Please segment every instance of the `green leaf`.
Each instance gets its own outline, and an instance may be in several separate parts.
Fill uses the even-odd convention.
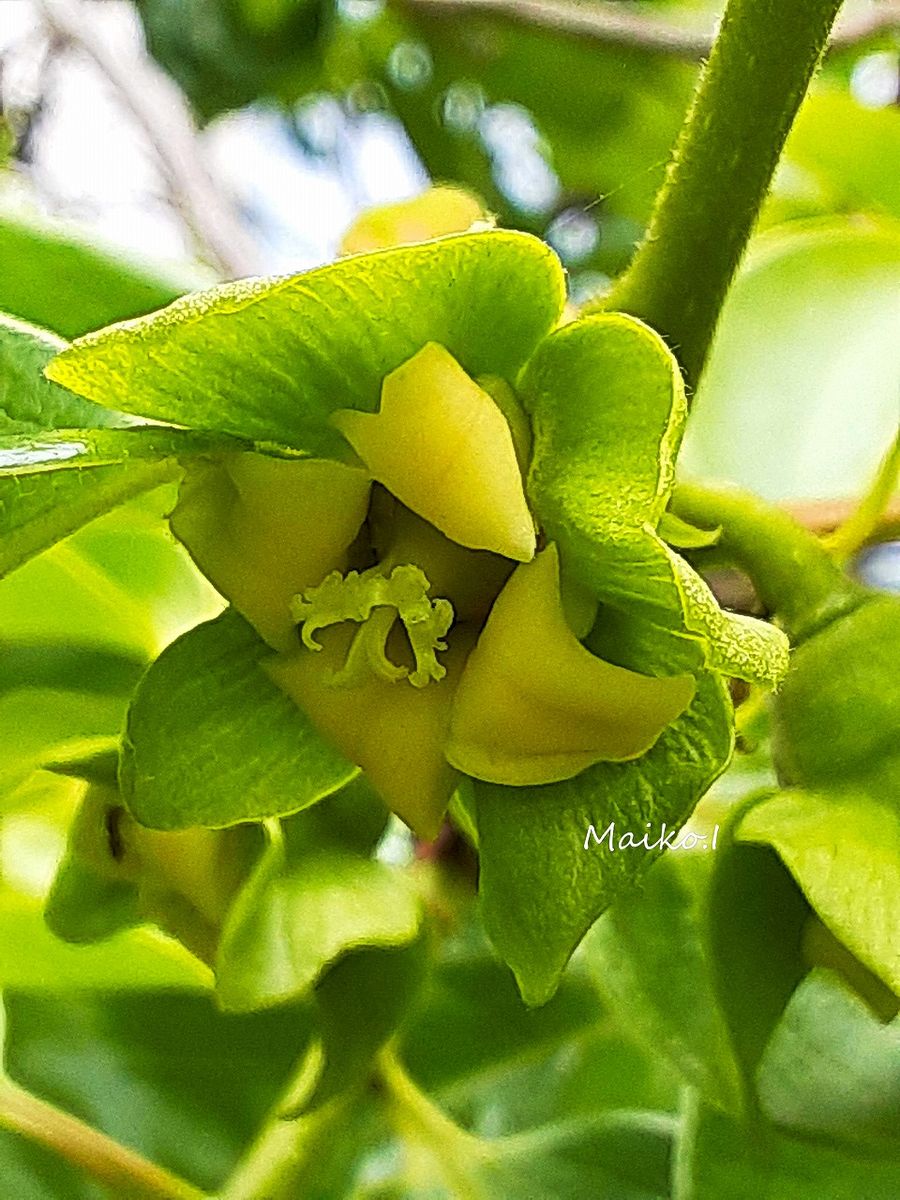
[[[758,237],[726,300],[707,367],[699,388],[679,465],[685,476],[718,478],[732,482],[772,500],[854,497],[864,492],[896,430],[900,366],[895,350],[900,308],[900,231],[894,223],[845,219],[791,224]],[[828,139],[834,147],[853,144],[829,128]],[[790,397],[790,416],[786,416],[785,397]]]
[[[310,1014],[295,1007],[247,1018],[218,1013],[210,997],[151,990],[123,994],[9,992],[4,998],[7,1011],[6,1066],[11,1078],[205,1190],[217,1192],[277,1100],[310,1036]],[[50,1193],[54,1200],[70,1200],[69,1193]]]
[[[44,550],[70,535],[82,526],[137,495],[179,476],[180,468],[176,460],[143,459],[134,462],[98,467],[90,470],[40,471],[30,474],[0,475],[0,576],[7,574]]]
[[[45,925],[41,900],[4,890],[0,894],[0,984],[5,989],[26,989],[30,991],[52,991],[96,989],[134,990],[154,987],[194,991],[210,989],[212,981],[209,971],[176,941],[147,926],[122,932],[99,944],[74,946],[56,937]]]
[[[672,853],[655,863],[643,879],[640,891],[622,898],[597,922],[585,941],[585,949],[599,986],[626,1026],[631,1025],[647,1047],[669,1059],[688,1083],[698,1088],[710,1103],[727,1111],[740,1111],[742,1100],[739,1076],[731,1045],[729,1031],[719,1005],[706,931],[706,911],[710,844],[702,849]]]
[[[745,813],[735,835],[743,841],[768,844],[775,848],[821,920],[849,949],[896,993],[900,995],[900,945],[896,934],[900,926],[900,810],[860,793],[834,791],[818,793],[790,790],[760,801]]]
[[[0,435],[35,433],[60,428],[96,428],[116,424],[120,419],[116,414],[75,395],[43,377],[43,369],[51,358],[65,348],[66,343],[47,331],[0,314]]]
[[[813,791],[839,789],[862,790],[886,804],[899,808],[900,752],[897,729],[900,706],[900,599],[870,593],[858,607],[825,627],[795,650],[789,674],[774,702],[775,760],[783,782]]]
[[[679,1166],[679,1177],[685,1181],[682,1195],[693,1200],[756,1200],[762,1197],[788,1197],[792,1200],[862,1200],[894,1200],[900,1188],[900,1165],[866,1157],[854,1157],[830,1146],[791,1138],[775,1131],[746,1128],[720,1114],[703,1108],[692,1120],[692,1135],[684,1149]]]
[[[156,829],[182,829],[194,825],[220,826],[299,811],[339,788],[359,770],[324,742],[301,711],[268,679],[259,662],[269,651],[250,626],[231,609],[215,620],[198,626],[173,643],[149,669],[138,688],[129,711],[120,776],[124,801],[138,821]]]
[[[744,808],[737,806],[720,836],[708,902],[708,938],[715,990],[727,1025],[734,1055],[740,1068],[748,1111],[755,1110],[755,1076],[760,1059],[793,993],[808,969],[802,950],[803,934],[810,910],[799,889],[771,849],[734,841],[734,832]]]
[[[859,207],[878,210],[900,217],[900,180],[892,165],[900,155],[900,114],[892,104],[876,109],[861,105],[847,90],[822,87],[807,98],[792,129],[785,150],[786,158],[815,176],[836,207]]]
[[[651,843],[658,842],[663,821],[672,833],[686,820],[696,803],[728,761],[733,746],[730,711],[721,681],[709,676],[699,676],[696,697],[686,712],[664,731],[654,746],[640,759],[625,764],[600,763],[568,781],[537,787],[511,787],[474,783],[475,813],[479,835],[481,874],[480,890],[485,924],[495,948],[514,971],[527,1004],[541,1004],[553,994],[568,958],[592,923],[633,881],[658,853],[637,844],[646,834]],[[613,850],[605,843],[584,847],[592,824],[600,835],[612,821],[615,825]],[[618,848],[618,840],[629,832],[634,839],[633,848]]]
[[[352,407],[371,412],[378,408],[382,379],[432,340],[444,345],[472,377],[489,373],[513,379],[538,342],[558,321],[564,298],[564,279],[558,260],[546,245],[522,233],[489,231],[351,258],[287,279],[243,281],[183,299],[161,314],[85,338],[56,358],[47,370],[50,378],[99,403],[201,429],[215,429],[264,442],[275,442],[323,457],[347,456],[346,444],[327,419],[335,409]]]
[[[705,583],[655,532],[671,493],[675,460],[687,412],[683,386],[675,359],[658,336],[635,319],[618,315],[589,316],[569,325],[544,342],[529,365],[523,386],[525,402],[533,421],[534,453],[528,480],[528,491],[547,535],[559,544],[563,570],[570,572],[604,602],[643,617],[667,634],[670,646],[682,650],[678,666],[706,667],[752,681],[776,684],[787,668],[787,643],[782,633],[764,623],[722,611]]]
[[[814,971],[800,984],[770,1042],[759,1069],[758,1082],[761,1107],[771,1120],[804,1136],[833,1140],[863,1150],[898,1158],[897,1130],[900,1119],[900,1022],[882,1023],[832,972],[820,969]]]
[[[209,444],[183,431],[163,429],[108,429],[122,418],[48,381],[41,373],[44,366],[65,344],[43,331],[0,317],[0,575],[8,572],[111,508],[181,473],[174,457],[180,453],[197,453]]]
[[[422,986],[428,962],[426,937],[422,936],[404,945],[389,947],[364,947],[342,957],[326,972],[316,988],[317,1028],[324,1049],[324,1063],[313,1093],[306,1105],[307,1109],[317,1108],[336,1095],[365,1081],[371,1075],[374,1057],[403,1024]]]
[[[100,249],[69,228],[51,225],[41,219],[11,212],[0,212],[0,309],[68,338],[75,337],[118,320],[138,316],[163,306],[198,284],[166,276],[156,265],[152,268]]]
[[[283,842],[272,844],[230,911],[219,946],[216,968],[218,1000],[226,1011],[252,1011],[309,995],[327,966],[350,951],[366,946],[396,946],[408,943],[417,935],[421,919],[420,904],[406,877],[397,870],[337,848],[293,856]]]

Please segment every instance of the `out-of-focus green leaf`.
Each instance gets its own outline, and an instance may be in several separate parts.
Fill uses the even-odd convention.
[[[417,935],[421,918],[420,905],[407,877],[395,869],[337,848],[294,856],[284,844],[273,844],[231,909],[220,943],[216,967],[218,1000],[227,1011],[251,1011],[307,996],[329,964],[359,947],[405,945]]]
[[[54,936],[44,922],[42,904],[38,899],[4,890],[0,895],[0,983],[3,987],[38,991],[98,989],[132,990],[156,987],[184,990],[208,990],[213,982],[209,971],[177,942],[147,927],[127,931],[96,945],[74,947]]]
[[[900,173],[894,167],[900,159],[900,113],[892,104],[879,109],[863,107],[847,90],[822,87],[807,98],[793,127],[785,149],[785,158],[813,174],[836,206],[879,210],[900,218]]]
[[[697,1200],[759,1200],[760,1196],[808,1200],[894,1200],[900,1188],[900,1165],[875,1158],[856,1157],[828,1145],[796,1139],[756,1126],[748,1129],[712,1110],[703,1109],[691,1120],[691,1132],[679,1163],[679,1175],[685,1182],[677,1196]]]
[[[733,834],[743,808],[737,808],[720,835],[708,903],[709,943],[714,985],[727,1026],[734,1055],[740,1068],[749,1110],[754,1110],[754,1075],[765,1048],[793,993],[809,968],[803,953],[803,933],[810,909],[792,878],[771,849],[735,841]]]
[[[739,1111],[743,1099],[727,1026],[719,1006],[706,934],[706,896],[710,845],[702,849],[667,854],[645,875],[640,892],[626,896],[602,917],[585,940],[585,948],[601,991],[608,996],[624,1025],[631,1025],[649,1049],[668,1058],[688,1082],[699,1089],[709,1102],[727,1111]]]
[[[900,319],[900,227],[884,222],[831,220],[770,230],[757,240],[726,301],[707,368],[700,385],[679,463],[685,475],[715,477],[731,481],[773,500],[853,497],[863,492],[896,433],[900,369],[895,336]]]
[[[253,629],[232,609],[225,614],[188,632],[161,655],[144,676],[129,709],[120,775],[123,799],[134,816],[143,824],[159,829],[182,829],[193,825],[224,826],[240,821],[296,812],[340,788],[359,770],[323,741],[304,715],[271,681],[258,664],[269,651]]]
[[[490,373],[512,379],[560,314],[565,290],[560,262],[546,245],[522,233],[488,231],[348,259],[286,279],[242,281],[187,298],[155,317],[109,330],[76,343],[49,364],[50,377],[99,403],[201,429],[218,430],[327,457],[347,456],[346,444],[327,418],[338,408],[378,409],[383,378],[433,340],[444,346],[473,377]]]
[[[605,1005],[581,962],[567,972],[556,995],[544,1007],[531,1011],[525,1006],[508,971],[480,945],[471,949],[450,948],[432,971],[399,1046],[409,1073],[460,1125],[482,1136],[497,1137],[615,1108],[674,1107],[678,1083],[665,1065],[643,1053]]]
[[[819,969],[812,972],[799,986],[771,1040],[760,1065],[758,1083],[761,1107],[771,1120],[802,1135],[828,1139],[898,1158],[897,1130],[900,1119],[900,1021],[885,1024],[875,1018],[832,972]]]
[[[319,0],[190,0],[139,0],[138,8],[152,55],[168,70],[188,96],[195,110],[205,119],[264,97],[282,96],[289,100],[316,86],[321,76],[322,39],[330,24],[330,7]]]
[[[146,990],[129,995],[10,992],[5,997],[7,1013],[6,1064],[9,1075],[17,1082],[80,1117],[204,1189],[218,1189],[280,1093],[295,1062],[307,1044],[310,1032],[309,1014],[294,1007],[263,1016],[241,1017],[219,1014],[209,998]],[[69,1193],[49,1193],[53,1200],[70,1200]]]
[[[868,792],[873,799],[899,810],[900,800],[900,598],[870,593],[856,608],[825,627],[794,651],[791,669],[773,705],[775,758],[780,776],[786,784],[828,793],[836,789]]]
[[[324,1051],[323,1067],[307,1107],[314,1108],[323,1104],[340,1092],[359,1085],[370,1075],[376,1054],[402,1025],[422,985],[428,962],[427,939],[424,935],[405,945],[360,948],[340,958],[322,977],[316,988],[317,1029]]]
[[[735,832],[739,840],[772,845],[785,863],[814,910],[837,937],[887,985],[900,995],[900,813],[888,803],[880,803],[864,794],[849,792],[808,792],[792,789],[762,800],[747,810]]]
[[[168,278],[157,269],[131,263],[91,244],[83,237],[13,212],[0,212],[0,309],[70,339],[116,321],[144,314],[171,302],[193,286],[190,281]]]

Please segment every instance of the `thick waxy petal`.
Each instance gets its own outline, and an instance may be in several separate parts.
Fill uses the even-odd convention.
[[[174,533],[186,545],[200,569],[275,650],[291,650],[296,644],[295,621],[290,611],[291,598],[304,589],[319,583],[329,571],[345,567],[345,553],[366,517],[370,485],[368,475],[356,468],[324,460],[287,460],[250,453],[233,454],[188,476],[170,523]]]
[[[464,626],[454,630],[449,650],[440,657],[448,672],[444,678],[421,689],[373,676],[351,687],[335,686],[333,676],[345,663],[351,639],[358,627],[345,626],[322,634],[323,651],[301,650],[292,656],[276,656],[264,665],[274,682],[305,711],[322,734],[353,762],[359,765],[387,805],[422,838],[435,838],[458,776],[444,758],[451,702],[471,641]]]
[[[454,701],[447,759],[462,771],[489,782],[522,785],[548,783],[570,778],[595,762],[633,760],[651,747],[666,726],[686,710],[696,688],[692,676],[653,678],[605,662],[584,649],[567,625],[561,602],[557,550],[552,544],[531,563],[517,569],[497,600],[463,674]]]
[[[374,477],[407,506],[462,546],[493,552],[524,563],[533,557],[536,545],[535,526],[525,498],[522,477],[509,424],[494,399],[477,384],[442,346],[430,343],[384,379],[380,410],[376,415],[341,409],[332,418]]]

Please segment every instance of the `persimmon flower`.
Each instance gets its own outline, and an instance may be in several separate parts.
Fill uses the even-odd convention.
[[[347,441],[349,462],[273,458],[237,451],[187,480],[171,525],[204,572],[256,628],[275,652],[265,665],[270,675],[333,744],[362,769],[387,804],[423,836],[434,836],[461,775],[509,785],[544,784],[570,778],[598,761],[626,761],[642,755],[691,702],[696,682],[690,673],[655,679],[597,658],[579,640],[592,627],[597,606],[581,585],[569,579],[556,544],[545,543],[526,498],[522,472],[529,456],[529,425],[510,387],[498,378],[471,378],[444,347],[430,342],[384,379],[378,412],[339,409],[330,419]]]

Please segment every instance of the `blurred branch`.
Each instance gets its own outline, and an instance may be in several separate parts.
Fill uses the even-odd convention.
[[[107,1186],[114,1195],[139,1200],[203,1200],[202,1192],[69,1114],[28,1093],[6,1078],[0,1081],[0,1127],[25,1137],[52,1151],[91,1178]]]
[[[420,12],[464,16],[477,13],[501,17],[518,23],[542,27],[554,32],[610,45],[651,51],[699,63],[710,55],[714,39],[714,30],[683,26],[647,10],[629,8],[609,0],[598,0],[589,4],[579,0],[399,0],[399,6]],[[867,40],[881,32],[900,29],[900,1],[883,0],[868,11],[850,16],[839,23],[830,41],[831,49],[845,48]]]
[[[154,151],[174,203],[199,246],[203,256],[228,277],[251,275],[257,270],[257,257],[251,240],[239,222],[224,192],[206,171],[196,129],[186,101],[174,82],[146,55],[125,58],[113,51],[101,37],[91,5],[84,0],[40,0],[40,8],[51,33],[92,60],[118,93],[143,130]]]

